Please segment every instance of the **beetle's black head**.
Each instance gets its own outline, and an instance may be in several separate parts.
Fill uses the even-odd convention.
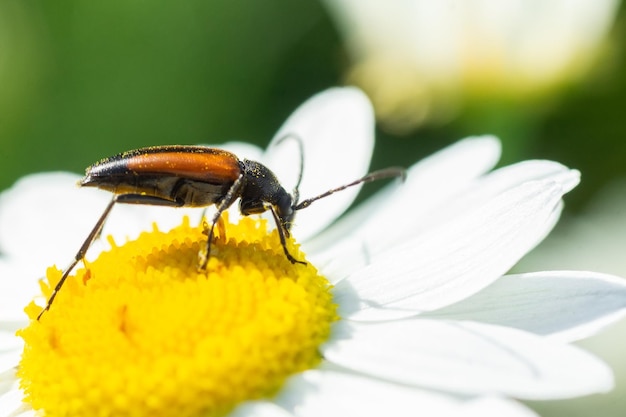
[[[243,171],[245,178],[245,184],[241,193],[240,208],[241,213],[245,215],[256,214],[264,212],[272,207],[283,229],[289,231],[295,215],[294,204],[294,198],[281,185],[273,172],[259,162],[247,160],[241,162]]]

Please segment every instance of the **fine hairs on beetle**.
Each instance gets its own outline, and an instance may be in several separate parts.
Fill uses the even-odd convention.
[[[127,151],[102,160],[88,167],[84,178],[78,184],[82,186],[99,188],[113,193],[113,197],[57,283],[45,307],[38,316],[37,321],[49,309],[70,273],[83,258],[93,242],[100,234],[106,220],[115,204],[132,204],[174,207],[200,207],[217,206],[211,221],[207,239],[206,256],[201,257],[199,268],[206,269],[214,236],[214,228],[223,213],[236,199],[240,198],[239,209],[242,215],[258,214],[269,210],[273,216],[284,253],[291,263],[307,264],[293,257],[287,249],[286,242],[296,211],[309,207],[314,202],[337,192],[356,185],[381,179],[397,177],[404,179],[407,171],[396,166],[372,172],[352,182],[329,190],[317,196],[300,201],[298,189],[302,178],[303,166],[303,147],[301,139],[297,135],[289,134],[281,138],[277,143],[287,138],[295,139],[300,147],[300,172],[294,191],[290,194],[285,190],[271,170],[259,162],[245,159],[241,160],[232,153],[221,149],[203,146],[179,145],[156,146]]]

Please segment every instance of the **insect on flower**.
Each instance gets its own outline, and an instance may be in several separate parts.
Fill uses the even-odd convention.
[[[298,136],[288,135],[280,139],[295,138],[300,146],[300,174],[294,190],[291,195],[283,188],[273,172],[261,163],[245,159],[241,160],[233,153],[220,149],[203,146],[175,145],[147,147],[122,153],[102,160],[88,167],[84,178],[79,182],[80,186],[96,187],[114,193],[113,197],[59,280],[38,319],[49,309],[71,271],[83,258],[93,242],[101,232],[105,222],[115,204],[134,204],[177,207],[204,207],[215,205],[217,210],[211,220],[207,243],[206,256],[201,256],[199,268],[206,269],[214,234],[214,228],[221,215],[236,199],[240,199],[239,210],[244,215],[257,214],[270,210],[274,219],[285,255],[293,263],[306,263],[294,258],[287,249],[286,242],[296,211],[309,207],[315,201],[352,186],[380,179],[405,176],[405,169],[396,167],[378,170],[347,184],[329,190],[317,196],[300,201],[298,190],[302,177],[303,159],[302,144]]]

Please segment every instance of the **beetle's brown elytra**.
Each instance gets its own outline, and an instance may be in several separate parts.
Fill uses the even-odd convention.
[[[92,175],[114,175],[117,167],[118,173],[133,172],[140,174],[146,174],[155,173],[193,179],[199,181],[213,181],[222,182],[235,181],[241,172],[241,168],[238,157],[230,152],[219,149],[200,146],[160,146],[146,148],[128,152],[103,160],[89,168]]]

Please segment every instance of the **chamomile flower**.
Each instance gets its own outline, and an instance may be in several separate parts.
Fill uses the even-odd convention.
[[[0,196],[0,275],[2,288],[0,310],[0,411],[5,415],[251,416],[386,415],[500,415],[529,416],[535,414],[514,400],[566,398],[611,390],[612,370],[591,355],[566,343],[588,336],[625,314],[626,286],[617,278],[590,272],[543,272],[505,276],[513,265],[547,235],[559,217],[563,195],[577,185],[580,173],[550,161],[530,161],[491,171],[499,156],[499,141],[489,136],[466,139],[410,167],[405,184],[394,184],[337,221],[358,190],[348,190],[319,201],[299,213],[287,244],[291,253],[308,264],[293,264],[286,260],[277,234],[262,217],[239,218],[232,209],[221,224],[206,272],[197,270],[197,254],[206,238],[199,211],[116,205],[103,233],[79,268],[73,272],[49,311],[36,321],[45,297],[36,297],[39,276],[48,270],[40,288],[47,297],[61,273],[48,265],[69,261],[111,196],[106,193],[72,187],[78,177],[68,174],[38,174],[23,179]],[[350,88],[329,90],[310,99],[290,117],[275,138],[291,133],[304,139],[305,159],[300,195],[305,198],[364,175],[373,147],[373,113],[363,93]],[[288,188],[297,177],[297,144],[282,140],[265,151],[241,144],[226,145],[238,155],[263,162],[273,169]]]

